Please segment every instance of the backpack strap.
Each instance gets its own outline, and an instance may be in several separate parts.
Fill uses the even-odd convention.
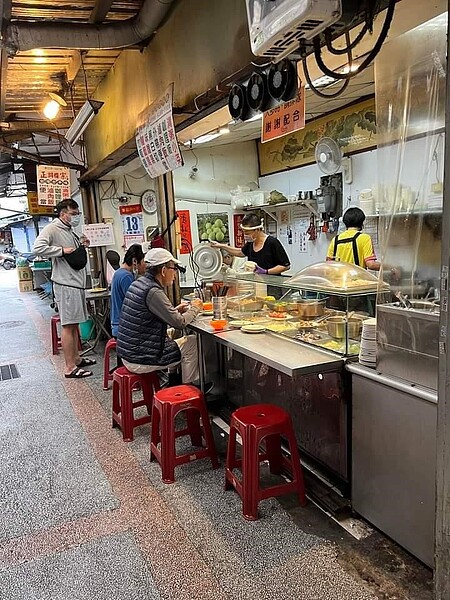
[[[358,266],[363,266],[360,265],[358,248],[356,239],[361,235],[361,231],[359,231],[351,238],[339,239],[339,235],[334,238],[333,259],[337,258],[336,257],[338,244],[352,243],[353,257],[354,263]]]

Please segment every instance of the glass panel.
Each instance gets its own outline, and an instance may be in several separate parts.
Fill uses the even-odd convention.
[[[376,291],[378,287],[378,278],[366,270],[358,266],[342,262],[327,261],[316,263],[303,269],[291,278],[289,283],[298,285],[306,289],[319,290],[334,292],[349,292],[353,294],[366,290]],[[384,288],[388,287],[385,283]]]
[[[440,263],[443,190],[446,67],[447,14],[444,14],[387,43],[382,49],[376,61],[376,94],[378,137],[378,168],[379,178],[376,201],[379,213],[379,236],[384,268],[397,271],[398,281],[391,286],[396,298],[379,298],[377,312],[377,368],[380,372],[429,387],[435,387],[437,379]]]

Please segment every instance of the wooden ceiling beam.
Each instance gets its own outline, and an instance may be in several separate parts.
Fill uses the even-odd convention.
[[[74,81],[78,74],[81,68],[82,64],[82,59],[80,50],[75,50],[72,55],[70,60],[66,67],[66,76],[67,80],[70,84]]]

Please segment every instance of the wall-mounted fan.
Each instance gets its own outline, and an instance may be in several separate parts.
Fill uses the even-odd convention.
[[[246,89],[243,85],[239,84],[234,84],[230,91],[228,102],[229,112],[233,119],[239,120],[243,120],[247,117],[249,110],[246,94]]]
[[[322,172],[327,175],[332,175],[336,173],[342,168],[344,177],[344,182],[348,184],[352,183],[352,165],[350,157],[343,157],[342,150],[335,140],[331,138],[325,137],[317,142],[315,150],[315,157],[317,164]]]
[[[283,59],[283,60],[270,66],[267,75],[267,82],[269,94],[274,100],[281,101],[286,101],[294,98],[297,93],[297,84],[298,80],[296,67],[294,63],[287,59]]]
[[[251,109],[264,111],[267,106],[268,98],[267,79],[265,73],[254,72],[249,79],[247,86],[247,102]]]

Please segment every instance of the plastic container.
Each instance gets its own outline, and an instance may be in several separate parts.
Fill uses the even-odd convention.
[[[95,335],[94,323],[93,323],[92,319],[88,319],[88,320],[79,324],[80,336],[82,340],[83,341],[87,341],[93,339]]]

